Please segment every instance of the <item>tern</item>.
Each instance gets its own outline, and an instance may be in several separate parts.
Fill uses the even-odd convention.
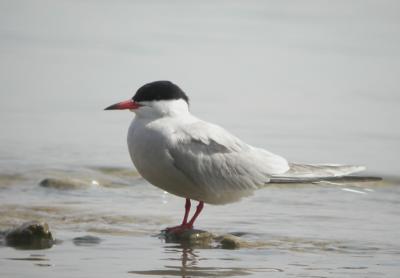
[[[363,166],[340,165],[334,164],[304,164],[288,162],[285,158],[263,149],[249,145],[219,126],[202,120],[191,114],[189,110],[189,98],[181,88],[169,81],[156,81],[141,86],[132,98],[109,106],[105,110],[119,110],[128,109],[136,114],[129,128],[127,140],[129,152],[134,165],[142,177],[150,183],[170,193],[186,199],[184,216],[181,225],[165,229],[169,232],[178,232],[193,228],[194,222],[202,210],[205,203],[212,204],[225,204],[235,202],[272,182],[289,183],[314,182],[342,177],[364,170]],[[198,204],[192,218],[188,219],[191,206],[191,200],[197,200]]]

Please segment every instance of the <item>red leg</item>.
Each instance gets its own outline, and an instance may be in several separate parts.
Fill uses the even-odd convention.
[[[186,229],[187,229],[187,222],[191,206],[191,203],[189,198],[186,198],[185,208],[185,212],[181,225],[171,227],[167,227],[165,230],[170,233],[173,232],[173,233],[177,232],[181,232]]]
[[[191,206],[191,203],[189,198],[186,198],[185,208],[185,212],[184,217],[182,222],[182,226],[188,223],[187,222],[187,221],[189,214]]]
[[[201,212],[204,206],[204,202],[203,201],[199,201],[199,203],[193,216],[189,222],[188,225],[191,228],[193,228],[193,225],[196,219]]]
[[[182,224],[174,227],[170,227],[166,228],[166,232],[171,233],[180,233],[186,230],[194,228],[193,227],[193,225],[196,219],[202,210],[204,206],[204,202],[200,201],[193,216],[192,217],[189,222],[187,222],[191,206],[191,203],[189,198],[186,199],[185,208],[185,212]]]

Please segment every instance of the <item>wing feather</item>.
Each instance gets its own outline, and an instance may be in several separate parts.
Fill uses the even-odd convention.
[[[168,147],[169,154],[173,160],[174,166],[190,180],[200,188],[204,189],[204,196],[213,199],[210,203],[225,203],[233,201],[249,195],[255,190],[265,185],[269,180],[272,175],[286,172],[289,168],[286,160],[281,157],[261,149],[254,148],[246,144],[220,127],[204,122],[201,121],[181,126],[175,133],[174,139]]]
[[[285,182],[289,183],[294,182],[307,182],[318,181],[326,179],[326,180],[344,177],[347,177],[352,174],[365,170],[364,166],[347,165],[333,164],[309,164],[289,163],[290,169],[286,172],[280,175],[275,175],[271,177],[271,182]]]

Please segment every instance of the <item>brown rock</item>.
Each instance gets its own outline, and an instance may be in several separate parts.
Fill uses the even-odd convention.
[[[42,180],[39,184],[40,186],[48,188],[60,189],[64,190],[75,189],[85,188],[89,186],[90,185],[89,183],[82,180],[75,179],[69,178],[47,178]]]
[[[43,249],[50,248],[54,244],[54,240],[50,231],[47,223],[34,221],[24,223],[20,226],[14,229],[7,231],[5,237],[5,241],[8,246],[24,249]]]

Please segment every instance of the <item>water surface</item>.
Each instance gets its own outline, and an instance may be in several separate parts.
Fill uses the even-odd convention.
[[[34,219],[46,221],[59,243],[45,250],[19,250],[9,247],[0,246],[0,275],[6,277],[122,277],[219,277],[234,276],[267,277],[397,277],[400,272],[399,212],[400,200],[398,157],[400,153],[400,134],[395,121],[399,118],[400,8],[396,1],[312,1],[217,1],[188,2],[140,1],[0,1],[0,231]],[[250,248],[226,250],[217,245],[195,246],[166,242],[156,236],[163,228],[179,223],[184,201],[149,185],[136,173],[130,161],[126,146],[126,132],[133,115],[129,113],[102,111],[104,107],[132,96],[139,86],[157,79],[169,79],[181,86],[191,98],[191,111],[202,118],[220,124],[247,142],[280,154],[295,162],[330,162],[367,165],[368,173],[385,177],[383,182],[355,184],[324,184],[268,187],[237,203],[224,206],[206,206],[196,226],[217,234],[232,233],[253,244]],[[46,188],[38,185],[45,178],[74,178],[84,185],[75,189]],[[99,241],[83,244],[73,239],[88,235],[99,237]]]

